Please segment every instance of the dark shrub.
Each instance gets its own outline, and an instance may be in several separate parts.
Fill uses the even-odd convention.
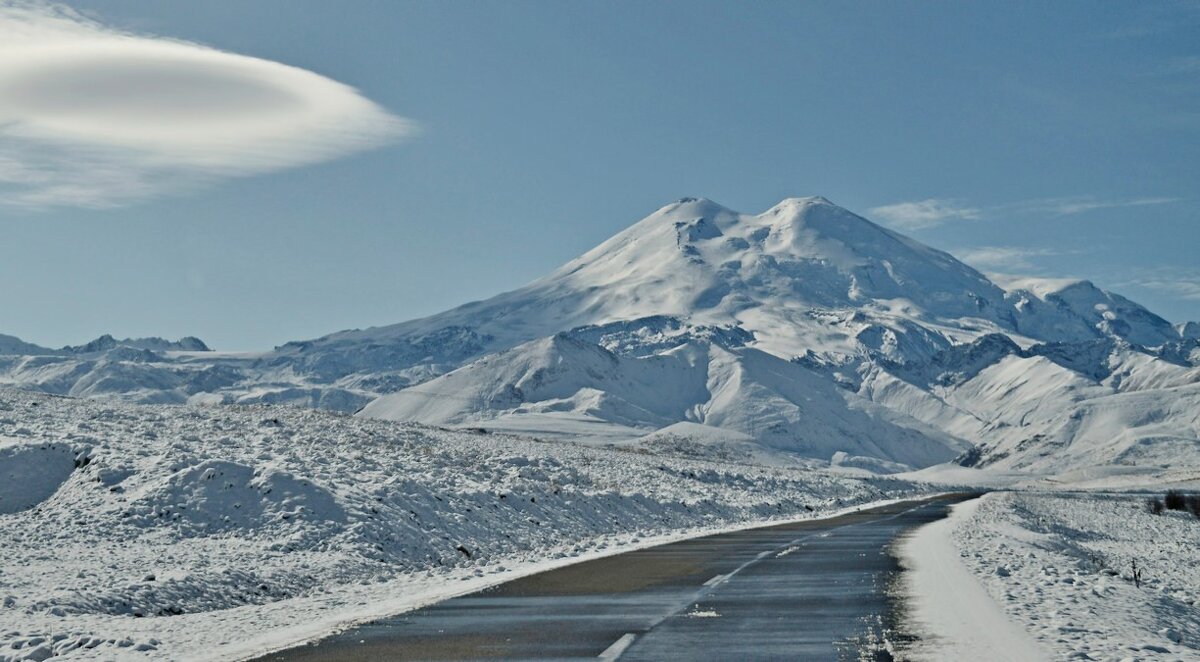
[[[1200,519],[1200,495],[1189,495],[1186,499],[1186,509],[1193,514],[1196,518]]]
[[[1156,497],[1148,500],[1147,504],[1150,512],[1156,515],[1160,515],[1164,509],[1164,504],[1162,500]]]
[[[1171,510],[1182,511],[1186,509],[1186,498],[1184,494],[1175,490],[1170,490],[1166,493],[1164,501],[1166,509]]]

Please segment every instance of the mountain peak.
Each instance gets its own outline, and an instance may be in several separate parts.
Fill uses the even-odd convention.
[[[838,308],[878,305],[881,309],[899,305],[944,318],[981,317],[999,322],[998,309],[1005,294],[980,274],[947,255],[877,225],[819,196],[787,198],[759,215],[736,212],[705,198],[688,198],[669,204],[531,286],[522,300],[552,301],[565,307],[555,318],[578,326],[655,315],[676,315],[698,324],[724,324],[740,318],[742,311],[772,309],[768,316],[794,317],[813,307]],[[796,326],[794,319],[780,327]]]
[[[888,254],[900,249],[898,236],[862,217],[819,196],[796,198],[787,198],[756,217],[758,223],[770,225],[772,237],[783,244],[785,250],[800,250],[808,257],[823,257],[819,253],[830,252],[825,257],[834,258],[852,253],[864,253],[887,259]]]
[[[702,197],[684,197],[670,203],[661,208],[650,217],[663,216],[677,217],[682,216],[700,216],[715,215],[723,213],[735,213],[730,209],[713,200]]]
[[[785,198],[775,205],[768,211],[779,209],[787,209],[817,205],[841,208],[830,200],[822,196],[804,196],[802,197],[791,197]]]
[[[839,217],[850,218],[875,226],[871,222],[861,218],[821,196],[808,196],[804,197],[787,197],[759,215],[743,214],[727,207],[711,199],[702,197],[684,197],[665,205],[640,223],[630,227],[628,231],[643,230],[647,221],[667,219],[674,222],[706,219],[710,222],[719,221],[724,225],[757,219],[773,224],[780,218],[792,219],[805,218],[814,213],[823,213]]]
[[[1009,280],[1003,284],[1014,308],[1019,312],[1018,330],[1031,336],[1076,340],[1115,336],[1139,345],[1153,347],[1181,338],[1181,332],[1167,321],[1138,304],[1112,292],[1099,288],[1089,280],[1073,279],[1022,278]]]

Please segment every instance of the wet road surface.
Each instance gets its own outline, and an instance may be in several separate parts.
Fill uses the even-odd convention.
[[[826,520],[780,525],[698,538],[594,560],[538,574],[356,628],[309,645],[283,651],[261,659],[303,662],[322,660],[569,659],[675,660],[784,659],[798,660],[891,659],[878,645],[889,619],[888,583],[900,569],[887,548],[901,533],[944,516],[949,506],[970,496],[959,495],[893,504]]]

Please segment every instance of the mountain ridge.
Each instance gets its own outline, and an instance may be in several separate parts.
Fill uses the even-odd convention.
[[[816,459],[877,458],[879,466],[920,466],[973,447],[977,466],[1053,466],[1038,450],[1047,438],[1059,447],[1090,443],[1070,416],[1092,417],[1089,399],[1108,397],[1148,403],[1145,392],[1190,401],[1186,392],[1200,377],[1195,325],[1174,325],[1134,302],[1082,280],[1028,279],[999,284],[955,258],[817,197],[789,198],[758,214],[739,213],[705,198],[686,198],[670,203],[562,266],[523,287],[421,319],[287,343],[267,352],[239,355],[212,353],[197,340],[187,348],[102,338],[75,351],[36,355],[25,345],[1,342],[0,381],[64,394],[159,402],[268,402],[332,408],[447,425],[509,425],[535,433],[613,443],[669,438],[673,446],[687,431],[745,448],[749,437],[769,451]],[[1175,411],[1154,433],[1185,441],[1197,434],[1189,418]],[[527,368],[538,361],[542,374],[566,392],[532,388]],[[656,369],[694,386],[672,395],[653,375]],[[1144,428],[1131,415],[1111,425],[1113,434]],[[771,431],[737,412],[752,412],[781,426]],[[420,404],[434,386],[442,402]],[[805,397],[818,397],[823,407],[807,406]],[[795,384],[808,384],[808,396],[795,391]]]

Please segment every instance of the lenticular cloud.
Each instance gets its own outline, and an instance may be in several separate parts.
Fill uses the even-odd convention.
[[[323,161],[392,141],[412,132],[412,124],[382,109],[350,87],[314,73],[279,63],[225,52],[190,43],[124,33],[105,27],[65,9],[25,4],[0,4],[0,201],[29,206],[113,206],[223,178],[250,175]]]

